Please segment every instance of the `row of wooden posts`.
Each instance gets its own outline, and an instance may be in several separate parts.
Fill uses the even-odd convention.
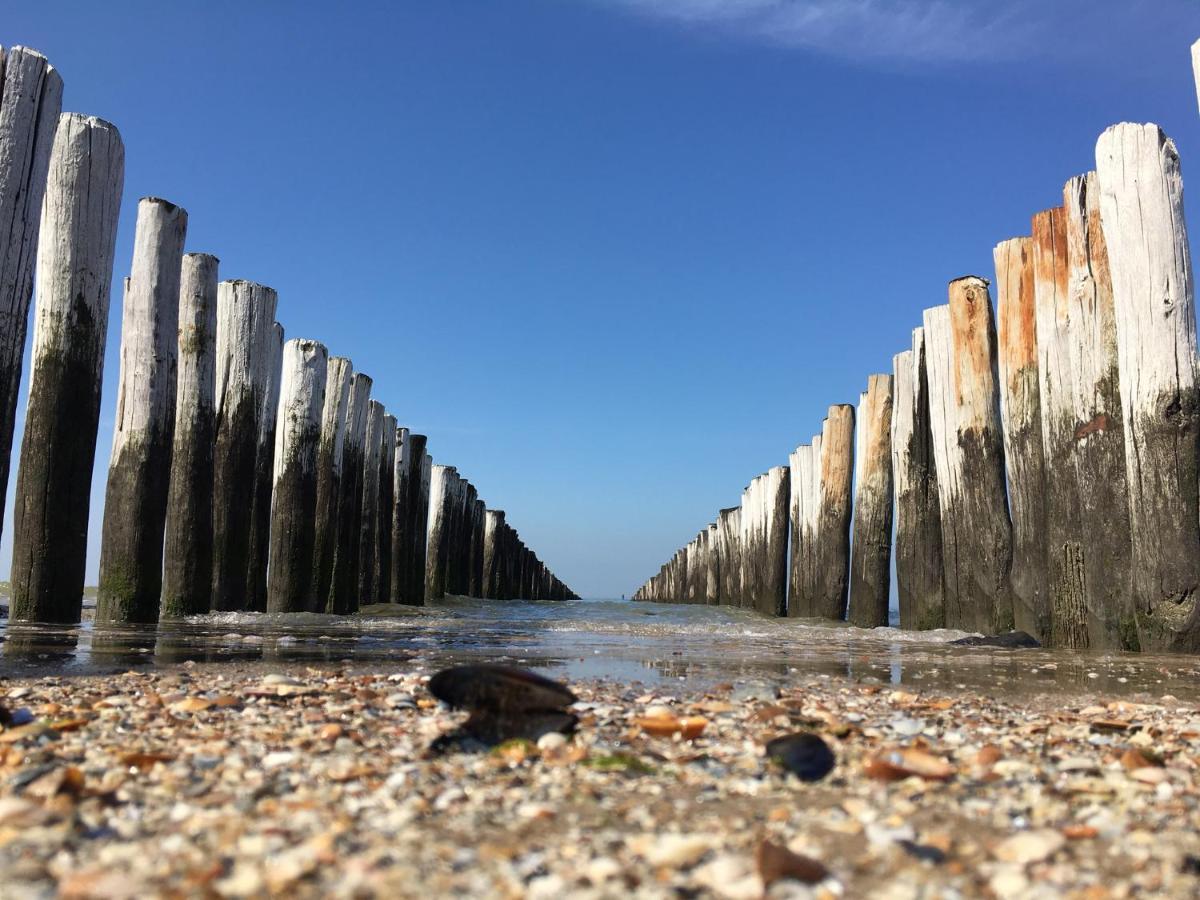
[[[722,512],[636,593],[635,599],[745,606],[775,615],[816,616],[871,627],[888,624],[893,553],[900,628],[951,628],[993,633],[1020,628],[1049,645],[1076,648],[1200,651],[1200,408],[1193,278],[1177,149],[1158,126],[1123,123],[1105,130],[1095,147],[1096,170],[1066,181],[1060,204],[1032,216],[1030,234],[999,243],[994,250],[997,313],[986,279],[970,275],[950,282],[948,304],[925,310],[909,349],[894,357],[892,374],[872,375],[857,407],[832,406],[819,434],[745,489],[740,506]],[[1200,90],[1199,41],[1192,54]]]
[[[177,205],[151,196],[139,201],[131,275],[125,279],[116,419],[103,516],[97,620],[105,623],[142,622],[215,610],[350,613],[374,601],[418,605],[450,593],[489,598],[568,599],[575,597],[452,467],[433,465],[424,436],[410,433],[371,395],[373,380],[315,340],[284,340],[274,289],[249,281],[219,281],[216,256],[184,252],[188,214]],[[0,54],[0,278],[0,504],[7,481],[29,308],[36,282],[32,367],[15,497],[11,616],[15,621],[78,622],[83,598],[91,479],[96,445],[114,250],[124,173],[124,148],[116,127],[93,117],[60,112],[63,81],[42,55],[18,46]]]

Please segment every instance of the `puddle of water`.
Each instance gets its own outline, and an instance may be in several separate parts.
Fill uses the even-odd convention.
[[[402,615],[341,617],[310,614],[217,613],[159,625],[127,627],[0,625],[0,677],[99,672],[188,661],[326,665],[346,662],[403,668],[485,660],[509,662],[551,671],[567,679],[603,678],[663,685],[679,678],[694,683],[746,680],[782,682],[799,672],[930,689],[966,688],[988,695],[1096,694],[1148,698],[1167,695],[1200,701],[1200,660],[1185,656],[1033,650],[1012,651],[950,645],[964,631],[905,632],[894,628],[862,629],[815,620],[777,619],[736,608],[602,601],[559,603],[504,602],[454,598],[428,608],[397,609]]]

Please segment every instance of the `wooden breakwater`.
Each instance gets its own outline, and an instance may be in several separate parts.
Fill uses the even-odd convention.
[[[770,550],[788,567],[786,615],[845,619],[862,626],[886,624],[891,579],[882,576],[893,557],[900,628],[951,627],[993,633],[1018,628],[1055,647],[1200,651],[1200,419],[1193,275],[1182,200],[1182,178],[1177,148],[1156,125],[1124,123],[1106,130],[1095,145],[1095,171],[1069,178],[1048,209],[1031,214],[1030,232],[995,245],[995,279],[969,276],[950,281],[947,305],[924,310],[909,349],[895,355],[885,416],[882,384],[873,376],[848,440],[827,422],[820,435],[790,454],[789,546]],[[716,571],[716,603],[772,610],[758,603],[760,538],[742,506],[720,511],[713,540],[689,542],[633,595],[638,600],[697,603],[695,572],[710,560]],[[1191,54],[1200,98],[1199,41]]]
[[[147,622],[210,611],[351,612],[372,603],[420,604],[453,593],[493,599],[566,600],[577,597],[522,541],[501,512],[489,510],[475,488],[447,467],[433,466],[425,437],[401,425],[372,394],[374,381],[315,340],[285,338],[276,291],[249,279],[219,281],[217,257],[186,252],[187,212],[166,200],[148,196],[139,202],[132,263],[124,283],[114,435],[103,511],[97,620],[106,623]],[[93,117],[60,113],[64,83],[42,54],[18,47],[0,50],[0,270],[0,499],[7,482],[29,306],[36,292],[32,365],[15,495],[11,617],[16,621],[79,622],[82,608],[91,480],[99,420],[116,235],[124,177],[124,147],[116,127]]]

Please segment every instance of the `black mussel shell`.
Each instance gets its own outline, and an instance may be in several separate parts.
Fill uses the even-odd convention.
[[[428,684],[429,691],[438,699],[457,709],[512,714],[534,711],[547,711],[560,710],[576,702],[576,697],[564,685],[523,669],[502,665],[478,664],[453,667],[436,673]]]
[[[831,772],[836,764],[835,755],[823,739],[815,734],[802,732],[787,735],[774,739],[766,745],[766,754],[768,758],[776,761],[786,770],[804,781],[812,782],[820,780]]]

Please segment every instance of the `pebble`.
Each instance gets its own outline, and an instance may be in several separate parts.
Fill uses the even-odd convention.
[[[1058,830],[1040,829],[1016,834],[1001,842],[994,850],[994,854],[1000,861],[1022,864],[1038,862],[1048,858],[1065,846],[1066,839]]]

